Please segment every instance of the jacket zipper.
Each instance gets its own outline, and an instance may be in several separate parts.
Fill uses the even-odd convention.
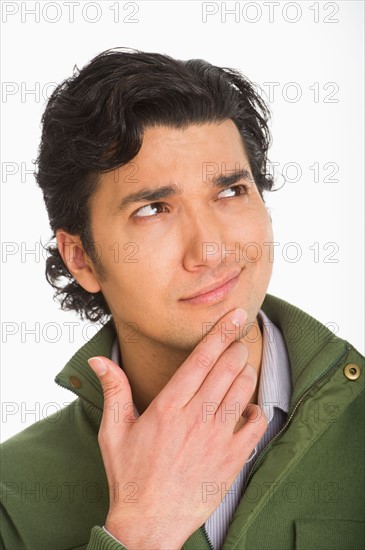
[[[287,428],[292,419],[301,403],[312,390],[321,382],[332,373],[348,352],[348,348],[346,348],[346,352],[344,352],[336,362],[335,364],[330,367],[327,371],[304,392],[295,405],[292,412],[284,425],[280,430],[274,437],[264,448],[261,452],[251,470],[249,474],[242,494],[244,494],[245,491],[254,474],[257,470],[262,460],[262,457],[266,454],[268,450],[275,441]]]

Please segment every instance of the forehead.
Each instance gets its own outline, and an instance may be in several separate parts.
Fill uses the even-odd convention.
[[[170,127],[166,126],[157,126],[145,129],[141,148],[134,160],[141,161],[145,158],[159,153],[166,154],[171,153],[180,157],[188,153],[190,155],[194,152],[194,158],[204,156],[212,152],[216,154],[223,148],[222,153],[226,156],[230,154],[244,153],[241,137],[236,126],[232,120],[226,120],[220,123],[192,124],[183,128]]]
[[[247,156],[238,130],[232,120],[226,120],[222,122],[197,125],[193,124],[183,128],[160,126],[145,129],[141,148],[137,155],[128,163],[102,176],[99,191],[107,202],[113,201],[116,195],[119,197],[143,187],[155,188],[160,186],[173,184],[182,188],[197,189],[201,184],[208,183],[212,177],[237,170],[246,169],[250,170]]]

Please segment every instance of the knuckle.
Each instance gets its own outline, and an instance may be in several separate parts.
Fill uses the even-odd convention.
[[[200,418],[196,417],[193,417],[190,422],[187,424],[185,434],[185,439],[189,439],[189,438],[193,437],[200,431],[202,423],[201,424]]]
[[[119,389],[119,385],[114,379],[104,380],[103,386],[104,400],[106,400],[110,401],[111,398],[116,396],[118,394],[120,387]]]
[[[237,348],[237,352],[238,350],[241,354],[248,355],[249,351],[247,345],[243,342],[239,340],[235,341],[228,347],[233,348]]]
[[[165,396],[160,395],[155,399],[154,408],[157,415],[163,420],[174,420],[178,415],[178,409],[172,404],[170,399]]]
[[[255,432],[251,432],[249,436],[249,443],[250,443],[255,446],[256,446],[257,442],[258,443],[262,436],[261,432],[253,431]]]
[[[198,351],[193,357],[192,359],[193,363],[193,367],[204,369],[207,369],[212,365],[213,361],[211,356],[205,352],[201,351]]]
[[[234,453],[230,452],[228,452],[225,457],[224,462],[226,467],[228,467],[232,465],[236,460],[236,457]]]
[[[230,374],[234,374],[237,372],[238,368],[237,363],[236,364],[233,360],[223,359],[222,364],[222,368],[224,368],[224,370]]]
[[[236,391],[238,395],[245,395],[247,392],[248,394],[248,384],[244,377],[240,377],[236,383],[236,386],[235,391]]]
[[[242,342],[238,342],[240,343],[240,350],[242,355],[241,355],[244,362],[246,363],[249,356],[249,349],[247,345]]]
[[[225,358],[230,357],[229,361],[234,361],[242,370],[245,366],[249,355],[248,347],[243,343],[239,341],[235,341],[228,347],[223,357],[225,356]]]
[[[244,375],[247,379],[248,380],[252,381],[252,383],[256,383],[258,377],[256,369],[249,363],[247,362],[244,368],[244,372],[243,370]]]
[[[246,369],[244,369],[240,374],[238,378],[237,382],[244,393],[244,394],[248,394],[251,396],[254,391],[256,387],[257,378],[255,378],[251,376],[246,373]]]

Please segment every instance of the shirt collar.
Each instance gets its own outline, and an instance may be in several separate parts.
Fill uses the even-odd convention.
[[[258,401],[258,405],[263,409],[269,422],[271,421],[274,413],[274,407],[280,408],[284,412],[288,414],[291,397],[292,389],[289,358],[282,333],[260,308],[258,318],[261,327],[263,338],[262,360],[259,384]]]

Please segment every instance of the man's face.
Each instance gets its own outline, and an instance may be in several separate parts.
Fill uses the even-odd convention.
[[[184,129],[162,126],[146,129],[139,154],[129,164],[101,176],[101,184],[91,203],[91,225],[94,241],[97,245],[105,276],[99,283],[117,326],[133,322],[138,329],[138,341],[144,340],[186,351],[192,350],[208,330],[208,323],[215,323],[225,312],[240,306],[248,312],[248,323],[254,321],[265,296],[272,272],[271,243],[273,239],[271,221],[254,181],[238,130],[230,119],[218,124],[191,125]],[[154,192],[163,187],[171,187],[170,192],[161,197],[133,197],[125,201],[128,195],[143,191]],[[206,291],[233,277],[231,283],[215,292],[190,300],[186,299]],[[248,178],[232,178],[233,172],[248,172]],[[124,200],[124,207],[118,208]]]

